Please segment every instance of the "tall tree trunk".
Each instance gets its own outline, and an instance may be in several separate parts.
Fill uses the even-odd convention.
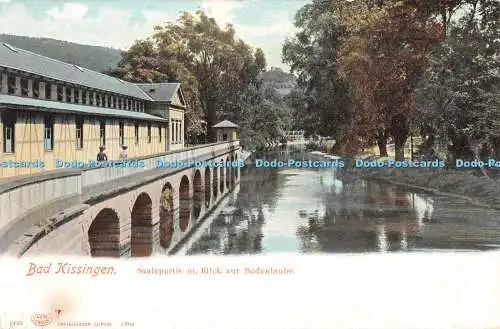
[[[395,145],[395,160],[400,161],[404,160],[404,147],[409,133],[409,129],[407,119],[404,114],[397,114],[391,118],[391,133],[393,137]]]
[[[495,157],[496,159],[500,159],[500,138],[496,138],[494,143],[494,147],[495,153],[494,151]]]
[[[376,138],[377,139],[377,143],[379,150],[379,155],[382,157],[386,157],[388,156],[387,147],[387,135],[386,130],[382,128],[379,131]]]
[[[404,149],[407,138],[407,136],[397,136],[399,137],[394,137],[395,147],[395,159],[396,161],[400,161],[404,160]]]
[[[378,137],[377,139],[377,143],[379,150],[379,155],[382,157],[386,157],[388,156],[387,147],[387,140],[385,136],[383,137]]]
[[[207,105],[207,133],[208,141],[211,142],[216,142],[217,137],[215,129],[213,127],[216,123],[216,113],[215,109],[210,102]]]

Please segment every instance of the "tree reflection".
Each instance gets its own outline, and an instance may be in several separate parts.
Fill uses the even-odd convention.
[[[228,212],[224,209],[213,221],[205,234],[193,244],[188,254],[250,254],[262,252],[262,228],[265,222],[264,207],[274,212],[279,196],[278,191],[284,182],[284,178],[279,175],[277,169],[251,166],[247,166],[242,170],[238,195],[226,208],[232,210]],[[271,160],[276,159],[269,153],[266,157]]]
[[[408,234],[418,236],[417,217],[408,200],[408,192],[387,185],[361,180],[357,177],[335,176],[333,180],[341,182],[342,189],[340,194],[332,191],[323,195],[325,207],[325,215],[320,218],[313,211],[307,214],[299,213],[302,217],[306,216],[308,225],[299,226],[297,232],[303,252],[358,252],[381,251],[394,251],[408,248]]]

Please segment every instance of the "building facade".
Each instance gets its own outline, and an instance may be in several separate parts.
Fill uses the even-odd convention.
[[[0,178],[54,169],[63,161],[67,162],[95,160],[100,146],[104,145],[109,160],[118,160],[122,145],[127,145],[129,158],[149,155],[184,148],[184,115],[186,106],[180,83],[135,84],[77,66],[49,58],[5,44],[0,44]]]

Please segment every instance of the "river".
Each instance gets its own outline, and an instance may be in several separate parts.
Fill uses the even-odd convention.
[[[357,179],[340,179],[338,169],[290,169],[256,168],[253,164],[242,169],[241,182],[222,206],[200,227],[200,231],[185,245],[181,253],[189,255],[212,254],[265,254],[285,252],[290,253],[342,253],[431,251],[476,251],[500,248],[500,212],[494,211],[466,204],[464,200],[409,191],[395,186]],[[308,159],[316,157],[302,150],[282,150],[264,154],[267,159],[281,158]]]

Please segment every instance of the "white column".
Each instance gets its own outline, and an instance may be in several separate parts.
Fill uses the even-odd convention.
[[[5,94],[9,93],[8,92],[8,84],[7,86],[8,81],[7,77],[7,73],[2,72],[3,73],[0,73],[1,84],[0,82],[1,88],[0,93]]]
[[[52,84],[51,91],[51,100],[57,100],[57,91],[58,87],[57,84]]]
[[[70,95],[71,103],[74,103],[75,102],[74,91],[75,89],[74,88],[70,88],[69,91],[70,91]]]
[[[15,78],[15,95],[16,95],[20,96],[21,94],[21,77],[17,76]]]
[[[33,97],[33,81],[32,79],[28,79],[28,97]]]
[[[46,99],[46,93],[45,95],[46,89],[46,83],[42,81],[40,81],[39,84],[39,89],[40,87],[39,94],[39,98],[42,99]]]
[[[78,98],[78,102],[79,104],[83,104],[83,90],[81,89],[79,89]]]

